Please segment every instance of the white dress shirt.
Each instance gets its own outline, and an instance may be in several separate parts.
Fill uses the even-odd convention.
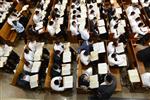
[[[90,66],[89,68],[85,70],[84,74],[88,75],[86,76],[91,76],[93,72],[92,66],[91,68]]]
[[[107,48],[108,53],[111,54],[109,53],[114,53],[115,49],[114,44],[113,46],[113,42],[109,42]]]
[[[60,87],[60,83],[59,85],[57,85],[53,82],[55,82],[55,80],[61,81],[62,79],[63,78],[59,76],[57,77],[52,78],[51,83],[51,88],[56,91],[64,91],[64,87]]]
[[[34,53],[33,52],[29,50],[29,53],[28,54],[24,53],[24,58],[28,61],[33,61],[34,57]]]
[[[142,74],[141,78],[144,86],[149,87],[150,87],[150,73],[149,72],[145,72],[147,73]]]
[[[47,29],[50,35],[53,36],[55,35],[56,31],[56,29],[55,29],[53,24],[51,27],[48,23],[47,28]]]
[[[146,33],[141,30],[140,27],[136,26],[133,26],[132,29],[134,33],[137,33],[141,35],[145,35]]]
[[[110,24],[110,26],[114,26],[118,23],[113,19],[111,19]]]
[[[64,51],[63,44],[61,43],[57,44],[55,44],[54,47],[54,51],[59,50],[60,52],[60,54]]]
[[[33,62],[29,61],[29,65],[27,66],[25,63],[23,69],[28,72],[31,72],[31,70]]]
[[[89,14],[89,19],[92,20],[94,19],[95,15],[93,14]]]
[[[108,58],[108,62],[110,66],[118,65],[118,66],[122,64],[124,62],[124,58],[120,57],[122,56],[116,55],[117,61],[115,61],[115,59],[110,56],[112,56],[112,52],[111,54],[109,54]]]
[[[42,19],[42,15],[38,14],[39,15],[34,14],[33,16],[33,20],[35,24],[39,23]]]
[[[36,49],[36,41],[32,41],[34,42],[29,42],[28,46],[34,53]]]
[[[70,30],[73,36],[77,36],[79,34],[77,25],[75,28],[73,25],[71,25]]]
[[[90,55],[86,56],[84,54],[85,50],[82,50],[80,54],[80,58],[81,62],[85,65],[88,65],[90,62]]]
[[[81,37],[82,39],[86,41],[89,40],[90,36],[87,29],[84,29],[80,31]]]

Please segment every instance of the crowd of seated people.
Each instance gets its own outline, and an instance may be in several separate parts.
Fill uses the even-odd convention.
[[[47,67],[49,62],[49,51],[48,53],[47,49],[43,48],[44,44],[45,43],[41,43],[34,41],[36,40],[32,40],[28,43],[27,47],[25,47],[24,51],[24,55],[22,59],[24,59],[23,70],[20,74],[17,80],[17,85],[22,87],[24,88],[28,87],[26,88],[32,88],[30,89],[34,88],[39,87],[43,88],[44,87],[43,84],[45,82],[46,70]],[[20,67],[22,66],[18,66],[16,69],[19,67]]]
[[[8,73],[13,73],[13,71],[16,67],[17,63],[18,65],[19,60],[19,56],[13,51],[13,47],[9,46],[6,44],[2,45],[0,47],[0,69],[1,69]]]
[[[52,90],[59,91],[63,91],[67,89],[67,87],[65,85],[65,79],[63,78],[67,77],[71,77],[71,80],[72,80],[71,69],[72,64],[71,64],[75,59],[75,52],[69,45],[69,43],[64,44],[62,43],[58,40],[57,40],[54,45],[54,62],[51,68],[51,86]],[[71,82],[70,84],[73,84],[72,81],[69,82]],[[74,87],[70,87],[68,88],[72,88]]]
[[[11,10],[11,5],[12,7],[13,2],[8,2],[4,0],[1,2],[0,3],[0,27],[2,27],[2,24]]]
[[[108,9],[104,8],[104,3],[99,4],[94,0],[83,0],[82,3],[78,1],[72,2],[70,5],[70,17],[67,12],[68,8],[67,2],[58,0],[53,6],[52,9],[49,6],[51,2],[50,0],[41,0],[38,6],[35,10],[32,19],[34,24],[29,26],[28,32],[37,35],[47,32],[49,36],[56,37],[56,41],[54,45],[54,62],[51,68],[50,77],[51,75],[50,85],[51,89],[55,91],[63,91],[69,88],[73,88],[72,85],[73,76],[71,71],[72,63],[76,58],[75,51],[71,48],[69,43],[63,43],[58,40],[57,39],[62,35],[66,41],[67,39],[67,35],[66,30],[70,24],[69,30],[71,31],[72,36],[76,36],[83,41],[81,45],[78,49],[79,59],[82,66],[86,67],[86,69],[79,78],[79,87],[86,89],[94,90],[95,94],[94,98],[102,99],[108,99],[112,95],[116,88],[116,80],[114,76],[108,71],[103,75],[100,74],[97,69],[99,68],[99,63],[108,63],[108,66],[112,67],[122,67],[127,66],[127,58],[125,52],[125,44],[127,41],[124,42],[120,36],[126,35],[126,22],[123,16],[123,9],[117,3],[117,8],[113,0],[109,5]],[[24,49],[23,60],[24,60],[23,69],[17,81],[17,85],[26,88],[35,88],[40,85],[38,84],[43,85],[49,60],[49,52],[43,48],[44,43],[39,43],[32,39]],[[25,5],[20,12],[13,12],[12,14],[8,19],[8,23],[12,26],[11,30],[15,30],[21,37],[25,37],[25,30],[30,13],[28,10],[29,5]],[[149,27],[145,26],[140,16],[140,12],[139,8],[135,5],[130,5],[126,10],[127,15],[133,32],[139,34],[137,35],[143,36],[149,33]],[[108,16],[108,21],[111,33],[113,33],[113,41],[106,41],[109,43],[105,46],[105,41],[103,41],[92,43],[88,42],[91,40],[91,32],[97,37],[103,29],[103,34],[109,32],[106,29],[106,16]],[[139,52],[137,55],[140,60],[148,62],[149,61],[147,57]],[[144,9],[148,12],[149,10],[147,0],[142,1]],[[146,73],[142,76],[142,80],[147,80],[150,75]],[[3,51],[0,47],[0,58],[3,54],[4,49]],[[145,82],[144,85],[149,87],[149,83]],[[64,83],[71,78],[70,83]],[[13,65],[11,62],[8,66]],[[18,0],[18,2],[23,2],[20,0]],[[94,81],[92,84],[92,77]],[[107,46],[107,52],[105,48]],[[67,87],[66,84],[70,84]],[[68,17],[70,19],[68,22]],[[126,36],[124,38],[128,39]],[[143,3],[147,3],[146,5]]]
[[[141,13],[139,7],[138,9],[138,5],[133,4],[129,6],[128,6],[126,10],[127,15],[131,26],[133,32],[136,33],[135,37],[141,37],[147,34],[148,32],[149,34],[149,27],[144,24],[143,21],[140,16]]]
[[[150,1],[148,0],[140,0],[140,1],[142,5],[142,6],[146,12],[148,16],[149,20],[150,18],[150,12],[149,14],[150,10]]]

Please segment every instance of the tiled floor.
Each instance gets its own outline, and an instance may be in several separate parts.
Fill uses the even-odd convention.
[[[0,73],[0,100],[31,100],[31,99],[34,100],[88,100],[88,94],[76,94],[76,92],[67,92],[60,94],[51,94],[50,91],[45,91],[37,90],[33,91],[29,90],[24,90],[20,88],[13,86],[10,84],[13,76],[13,74],[9,74],[1,72]],[[143,93],[130,93],[129,89],[125,88],[124,87],[122,92],[118,92],[114,93],[112,97],[131,98],[129,99],[132,100],[134,99],[132,98],[141,98],[145,100],[150,100],[150,90]],[[20,41],[19,44],[14,49],[19,55],[22,54],[24,45],[23,41]],[[46,44],[45,47],[48,48],[52,48],[52,45]],[[74,48],[75,48],[78,46],[74,44],[73,47]]]

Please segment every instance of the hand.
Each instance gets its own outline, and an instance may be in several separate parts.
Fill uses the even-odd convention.
[[[15,28],[11,28],[11,30],[15,30]]]

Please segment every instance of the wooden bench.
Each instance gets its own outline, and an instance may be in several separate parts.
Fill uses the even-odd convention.
[[[137,63],[137,67],[139,71],[140,75],[144,73],[145,73],[145,68],[144,63],[138,60],[136,54],[139,50],[138,49],[136,46],[135,47],[132,41],[131,40],[131,44],[133,49],[133,54],[135,57],[135,59]]]
[[[120,69],[118,68],[111,68],[110,66],[110,71],[114,76],[116,78],[117,84],[115,91],[117,92],[121,92],[122,91],[121,78],[120,73]]]
[[[15,86],[16,86],[16,83],[18,79],[20,74],[22,73],[25,60],[24,58],[24,54],[23,54],[16,69],[16,71],[13,77],[11,84]]]
[[[9,22],[5,22],[5,23],[1,29],[0,32],[0,36],[2,40],[8,43],[14,43],[16,39],[17,35],[17,32],[11,31],[11,26],[7,23]],[[18,11],[20,11],[22,7],[22,5],[21,4],[17,4],[16,8],[14,8]]]
[[[68,19],[68,29],[66,30],[68,39],[69,42],[74,43],[78,43],[79,42],[77,36],[73,36],[70,30],[71,24],[73,23],[70,23],[71,17],[71,12],[70,14],[71,8],[71,6],[73,2],[76,2],[74,0],[70,0],[68,8],[68,14],[69,12]]]
[[[138,48],[136,48],[136,46],[132,40],[130,41],[129,42],[127,46],[128,54],[129,58],[128,56],[130,63],[130,69],[135,69],[136,68],[140,76],[140,83],[137,84],[136,82],[135,85],[136,83],[135,87],[133,83],[133,87],[132,85],[131,90],[133,88],[132,92],[133,91],[136,91],[134,90],[135,88],[139,89],[143,89],[142,84],[141,76],[144,72],[145,74],[145,67],[143,63],[144,62],[139,61],[136,56],[136,54],[138,50]]]
[[[54,62],[54,50],[52,49],[50,49],[50,59],[48,67],[48,70],[46,75],[45,84],[44,85],[46,89],[50,89],[51,87],[50,88],[51,80],[51,68]]]

